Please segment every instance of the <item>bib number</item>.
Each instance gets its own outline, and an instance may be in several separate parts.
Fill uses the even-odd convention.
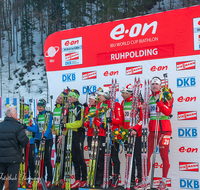
[[[169,135],[165,135],[163,138],[162,143],[162,145],[167,146],[169,145],[170,141],[170,136]]]
[[[43,131],[43,129],[44,121],[39,121],[41,122],[38,122],[39,133],[42,133]]]

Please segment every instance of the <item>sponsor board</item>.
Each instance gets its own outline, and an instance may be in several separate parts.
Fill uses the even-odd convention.
[[[183,146],[179,148],[179,152],[183,153],[187,152],[185,153],[197,153],[198,152],[198,148],[190,148],[192,147],[187,148]]]
[[[182,96],[181,96],[176,100],[179,102],[190,102],[194,101],[195,103],[196,99],[196,96],[192,97],[185,97],[185,98]]]
[[[158,71],[164,71],[168,70],[168,66],[160,66],[156,67],[155,65],[151,67],[150,70],[151,71],[153,72]]]
[[[65,39],[61,40],[62,56],[62,67],[66,66],[77,65],[82,64],[82,37],[79,37],[75,38]]]
[[[199,190],[199,179],[194,179],[184,178],[180,178],[180,188],[183,189],[194,189]]]
[[[110,91],[111,89],[112,84],[105,84],[104,87],[109,87]],[[117,83],[116,86],[116,91],[119,91],[119,83]]]
[[[153,167],[155,168],[159,168],[162,169],[163,168],[163,164],[164,163],[160,164],[157,162],[156,161]],[[170,165],[169,164],[169,166],[170,166]]]
[[[197,138],[198,134],[197,131],[197,127],[187,127],[183,128],[178,128],[178,137],[181,138]]]
[[[83,86],[82,90],[83,89],[82,91],[84,95],[85,94],[88,92],[88,94],[94,92],[98,91],[97,90],[97,89],[96,85],[89,85],[87,86]]]
[[[87,72],[83,72],[82,74],[82,78],[83,80],[96,79],[97,77],[97,72],[95,71],[89,71]]]
[[[133,75],[138,74],[142,74],[142,66],[135,66],[133,67],[126,67],[126,75]]]
[[[108,72],[110,71],[105,71],[103,75],[106,76],[104,77],[117,75],[119,74],[119,71],[112,71]]]
[[[68,74],[63,74],[62,77],[62,82],[71,82],[76,81],[76,77],[75,73],[66,73]]]
[[[178,88],[191,87],[195,87],[196,85],[196,79],[193,75],[192,77],[185,77],[177,78],[177,86]]]
[[[154,177],[153,180],[154,186],[157,186],[155,187],[159,186],[160,182],[162,179],[163,178],[158,177]],[[170,187],[171,187],[171,178],[167,178],[166,181],[167,186]]]
[[[178,113],[178,120],[197,120],[197,111],[178,111],[177,115]]]
[[[199,163],[197,162],[179,162],[179,171],[188,171],[199,172]]]
[[[177,71],[186,70],[195,69],[196,67],[196,65],[195,60],[191,60],[191,61],[177,62],[176,63],[176,69]]]

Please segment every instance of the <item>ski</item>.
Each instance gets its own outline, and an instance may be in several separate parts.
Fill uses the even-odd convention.
[[[135,95],[134,93],[133,98],[134,104],[132,101],[132,109],[135,109],[131,111],[133,112],[131,113],[133,113],[130,122],[130,126],[132,126],[136,124],[136,117],[138,109],[139,94],[140,82],[140,78],[138,78],[137,84],[134,90],[135,91],[136,89]],[[128,163],[129,169],[128,167],[127,182],[127,189],[130,190],[131,179],[132,173],[132,169],[134,153],[135,143],[135,139],[134,135],[133,137],[131,136],[130,144],[129,165]]]
[[[103,183],[103,188],[108,188],[109,186],[109,166],[111,154],[110,137],[111,133],[110,129],[110,125],[111,124],[107,123],[107,131],[106,136],[107,134],[106,141],[106,146],[104,160],[104,166]],[[114,79],[112,79],[111,92],[111,110],[108,110],[106,113],[106,118],[111,116],[113,110],[113,114],[114,112],[115,106],[116,90],[117,86],[117,82],[116,78],[114,83]],[[113,115],[114,117],[114,114]]]
[[[41,187],[42,188],[40,181],[43,176],[44,160],[45,148],[45,144],[44,144],[40,141],[38,153],[36,160],[35,167],[34,177],[33,184],[33,190],[38,190],[38,186],[40,190]],[[43,126],[43,131],[42,133],[41,140],[44,136],[44,134],[48,126],[50,115],[51,113],[50,112],[46,112],[44,125]]]
[[[22,148],[22,162],[20,164],[20,183],[19,187],[26,188],[25,183],[25,175],[26,177],[25,170],[26,172],[25,167],[25,148]],[[24,108],[24,97],[21,97],[20,100],[20,123],[23,124],[24,124],[25,117]]]
[[[65,160],[65,190],[71,190],[71,170],[72,172],[71,163],[72,145],[72,129],[68,129],[67,132],[67,144]],[[69,113],[68,111],[69,117],[69,123],[71,123],[75,121],[75,114],[73,109],[69,109]]]
[[[89,165],[87,180],[87,186],[90,187],[88,186],[95,188],[95,182],[94,184],[95,180],[96,172],[98,157],[99,148],[98,143],[99,145],[98,138],[98,130],[96,126],[94,128],[92,140],[91,147],[91,151],[89,153],[90,156]],[[90,119],[92,119],[91,117]]]
[[[142,175],[142,190],[146,190],[147,188],[147,148],[148,130],[148,110],[146,106],[146,109],[143,110],[143,125],[142,129],[141,144],[141,157]],[[148,105],[150,92],[150,88],[149,79],[148,81],[148,85],[146,80],[145,79],[145,85],[144,98],[144,102],[147,106]]]
[[[54,184],[55,186],[59,186],[61,176],[64,177],[62,176],[63,172],[64,157],[65,139],[65,135],[63,135],[62,140],[62,145],[60,145],[57,143],[56,161],[55,165],[55,169]],[[66,122],[66,115],[65,106],[67,102],[67,97],[68,93],[64,91],[63,94],[64,94],[63,97],[62,108],[60,120],[59,129],[56,130],[57,134],[57,136],[59,136],[63,134],[65,134],[66,129],[62,131],[62,124],[63,126]]]

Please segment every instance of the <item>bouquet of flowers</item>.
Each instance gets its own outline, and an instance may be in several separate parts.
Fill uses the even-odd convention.
[[[119,130],[118,128],[114,129],[114,130],[112,134],[112,140],[113,144],[116,142],[123,146],[123,142],[127,140],[128,140],[128,129],[124,129],[122,126]]]
[[[99,116],[103,113],[106,113],[108,109],[107,107],[103,107],[98,109],[97,108],[96,112],[92,112],[86,115],[84,119],[84,121],[88,121],[90,119],[88,118],[93,118],[97,116]]]

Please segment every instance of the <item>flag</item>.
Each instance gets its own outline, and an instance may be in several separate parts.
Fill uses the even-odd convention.
[[[10,105],[9,104],[9,97],[7,97],[6,100],[6,107],[7,109]]]
[[[17,110],[17,98],[13,98],[13,105],[16,110]]]
[[[38,113],[37,106],[37,99],[34,99],[33,104],[33,117],[35,118],[36,117]]]

